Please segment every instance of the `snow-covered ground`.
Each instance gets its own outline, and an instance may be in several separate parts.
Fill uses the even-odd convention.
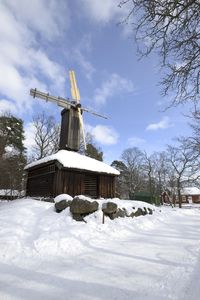
[[[0,202],[0,300],[17,299],[27,300],[31,299],[88,300],[94,299],[123,300],[165,300],[169,299],[180,300],[200,300],[200,209],[191,207],[181,209],[168,207],[159,208],[151,215],[134,218],[120,218],[113,221],[106,218],[106,222],[102,225],[102,214],[101,210],[86,218],[87,223],[77,222],[71,219],[68,209],[59,214],[54,212],[53,204],[29,199],[24,199],[11,202]]]

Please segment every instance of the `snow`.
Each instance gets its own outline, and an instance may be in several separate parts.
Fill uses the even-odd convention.
[[[73,151],[61,150],[56,153],[31,163],[26,166],[25,169],[28,169],[37,165],[48,162],[57,160],[56,161],[60,162],[63,167],[64,167],[81,170],[87,170],[101,173],[105,173],[109,174],[118,175],[121,173],[109,165],[108,165],[95,159],[85,156]]]
[[[54,198],[54,202],[56,203],[61,201],[64,200],[68,201],[72,201],[73,199],[70,195],[66,194],[61,194],[59,195]]]
[[[0,196],[20,196],[20,195],[22,196],[26,193],[23,191],[21,191],[9,189],[0,189]]]
[[[79,300],[98,300],[102,299],[117,300],[198,300],[200,293],[200,206],[187,205],[181,209],[168,207],[156,208],[153,214],[134,218],[119,218],[112,221],[106,217],[105,224],[102,224],[102,214],[100,210],[86,218],[87,223],[74,221],[70,216],[69,207],[58,215],[54,210],[54,204],[30,199],[22,199],[10,202],[0,202],[0,299],[7,300],[21,299],[32,300],[40,299]],[[114,199],[122,207],[144,207],[143,202]],[[111,200],[105,199],[102,203]]]
[[[196,187],[186,187],[188,188],[184,188],[181,190],[181,194],[184,195],[200,195],[200,189]]]

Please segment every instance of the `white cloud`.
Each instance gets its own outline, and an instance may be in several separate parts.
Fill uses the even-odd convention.
[[[85,13],[94,21],[100,23],[107,23],[117,17],[125,16],[127,12],[127,6],[126,6],[122,9],[118,6],[119,2],[120,1],[112,0],[108,0],[104,1],[98,0],[81,0],[84,10]]]
[[[74,44],[71,50],[70,48],[67,54],[67,57],[70,57],[70,63],[71,65],[72,61],[76,63],[81,69],[85,76],[88,80],[91,80],[96,70],[92,63],[87,59],[87,55],[92,49],[92,38],[90,34],[84,34],[79,42],[75,45]]]
[[[17,21],[20,21],[20,23],[24,23],[30,29],[35,30],[43,37],[45,36],[46,39],[51,40],[56,36],[60,36],[62,31],[68,27],[70,22],[70,17],[69,12],[66,1],[54,0],[33,0],[35,1],[20,0],[20,4],[18,1],[6,0],[5,5],[12,13],[15,17]]]
[[[108,22],[117,14],[120,9],[118,8],[116,0],[108,0],[104,1],[94,0],[81,0],[81,1],[86,14],[87,13],[91,19],[97,22],[103,23],[107,23]]]
[[[98,104],[105,104],[108,98],[109,98],[123,91],[128,92],[132,92],[134,91],[134,87],[132,81],[128,79],[124,78],[119,75],[115,73],[111,74],[107,81],[103,82],[102,87],[95,90],[94,101]]]
[[[132,35],[133,31],[132,29],[131,20],[132,16],[130,16],[130,22],[123,22],[129,14],[129,13],[132,8],[131,1],[126,3],[121,9],[119,6],[119,2],[121,1],[112,0],[108,0],[104,1],[100,0],[81,0],[83,10],[85,15],[91,19],[94,22],[102,26],[106,25],[110,22],[112,22],[116,25],[117,24],[121,24],[120,28],[122,28],[122,34],[126,37]],[[79,4],[80,6],[80,2],[79,0]]]
[[[111,127],[106,126],[102,125],[96,125],[95,127],[91,127],[93,126],[87,124],[85,127],[86,127],[86,131],[91,133],[95,140],[97,142],[103,145],[112,145],[117,143],[118,141],[119,136],[117,132]]]
[[[166,129],[173,126],[173,125],[170,121],[169,117],[165,116],[167,117],[163,117],[161,121],[157,123],[153,123],[149,124],[146,128],[146,130],[155,130],[162,129]]]
[[[1,114],[4,113],[9,112],[15,114],[17,111],[15,106],[14,103],[13,103],[10,101],[3,99],[1,99],[0,102],[0,110]]]
[[[137,146],[145,143],[146,142],[145,139],[134,136],[134,137],[129,138],[128,140],[128,144],[131,146]]]
[[[66,3],[62,1],[50,0],[37,0],[29,2],[25,0],[21,0],[19,5],[18,1],[8,0],[0,3],[0,34],[1,38],[0,57],[0,68],[2,76],[0,78],[0,93],[2,97],[1,104],[3,106],[8,105],[5,101],[14,101],[11,103],[12,109],[22,113],[31,109],[33,99],[28,96],[30,87],[34,87],[48,89],[46,85],[41,83],[45,81],[48,86],[59,91],[63,90],[64,78],[62,75],[64,72],[63,68],[49,57],[40,40],[41,36],[44,43],[57,37],[63,32],[64,26],[63,16],[68,17]]]
[[[87,79],[91,80],[92,77],[95,71],[95,69],[93,65],[92,65],[90,61],[87,60],[85,56],[80,49],[76,49],[74,53],[74,59],[76,62],[82,69]]]

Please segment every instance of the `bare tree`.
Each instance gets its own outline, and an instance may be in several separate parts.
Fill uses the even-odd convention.
[[[122,161],[126,167],[126,172],[124,173],[125,179],[130,197],[137,191],[142,187],[144,181],[143,180],[143,163],[144,156],[141,150],[140,150],[136,147],[132,147],[134,148],[129,148],[123,151],[122,156]]]
[[[147,184],[147,189],[151,195],[151,197],[155,195],[157,182],[156,173],[157,160],[154,154],[150,155],[149,156],[145,150],[144,152],[144,163],[143,167],[145,174],[147,174],[148,181]]]
[[[85,139],[86,145],[88,144],[92,144],[94,143],[94,139],[91,133],[87,132],[85,134]],[[85,152],[85,147],[84,140],[81,134],[80,141],[80,146],[79,153],[84,154],[85,154],[86,150]]]
[[[179,140],[179,145],[177,146],[168,146],[167,149],[168,160],[172,167],[174,172],[171,177],[176,178],[176,186],[178,197],[179,207],[181,208],[182,204],[181,193],[181,189],[184,183],[192,181],[192,182],[196,181],[199,177],[198,171],[199,169],[199,154],[198,152],[194,152],[188,145],[188,141],[185,139],[181,139],[183,140]]]
[[[166,1],[150,0],[122,0],[119,5],[121,7],[130,5],[129,13],[123,22],[131,23],[135,31],[135,36],[138,47],[138,51],[141,57],[147,56],[154,50],[161,56],[161,66],[165,68],[165,74],[161,82],[163,95],[167,95],[170,92],[175,93],[171,106],[188,101],[195,102],[199,100],[200,68],[200,0],[170,0]]]
[[[167,159],[167,153],[164,151],[160,152],[155,152],[152,154],[152,158],[154,161],[155,171],[155,178],[156,176],[158,187],[157,185],[158,190],[158,194],[161,195],[163,191],[169,188],[170,186],[170,174],[172,173],[170,164],[169,163]]]
[[[199,152],[200,154],[200,111],[198,110],[194,110],[190,116],[189,116],[191,121],[190,124],[191,129],[192,127],[192,135],[188,137],[188,142],[193,149],[193,150]]]
[[[33,124],[35,128],[35,144],[33,147],[33,155],[35,159],[39,159],[52,154],[56,152],[59,148],[59,141],[60,127],[55,121],[54,117],[50,116],[47,116],[44,112],[34,117],[33,118]]]

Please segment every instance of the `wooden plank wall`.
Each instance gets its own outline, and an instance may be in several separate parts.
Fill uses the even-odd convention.
[[[114,176],[104,175],[100,175],[99,178],[99,196],[105,198],[111,198],[115,197],[115,178]]]
[[[29,196],[34,196],[49,197],[53,197],[54,195],[53,191],[54,173],[50,173],[48,174],[43,174],[41,175],[28,178],[27,183],[26,195]]]
[[[55,180],[54,185],[55,194],[57,195],[63,193],[65,193],[70,195],[73,197],[76,195],[84,194],[84,174],[82,173],[65,170],[59,170],[56,172],[56,176]]]
[[[61,112],[61,126],[60,137],[60,141],[59,148],[61,149],[65,149],[67,148],[66,144],[67,146],[69,139],[69,134],[70,118],[70,110],[68,109],[63,109]]]
[[[55,195],[62,194],[60,193],[65,193],[70,195],[73,197],[76,195],[81,195],[79,194],[91,196],[94,198],[98,198],[101,197],[106,198],[110,198],[115,197],[115,178],[114,176],[104,175],[98,174],[100,175],[89,173],[84,173],[65,170],[57,170],[54,184],[55,188]],[[97,183],[96,188],[96,192],[94,192],[94,182],[92,179],[91,185],[92,183],[91,190],[92,191],[89,191],[90,187],[90,185],[88,185],[88,180],[90,177],[94,177],[96,176]],[[86,184],[87,186],[84,185]]]
[[[54,195],[54,193],[53,187],[55,172],[56,168],[54,163],[50,163],[42,166],[35,167],[32,169],[28,171],[28,176],[26,188],[26,195],[29,196],[51,197],[55,196]]]
[[[32,196],[50,197],[54,197],[60,194],[65,193],[70,195],[73,197],[76,195],[87,195],[96,198],[102,197],[105,198],[111,198],[115,197],[115,176],[97,174],[90,172],[80,172],[71,170],[58,169],[54,163],[50,165],[41,167],[37,169],[37,168],[28,172],[27,189],[27,195]]]
[[[193,195],[192,197],[192,201],[195,203],[200,203],[200,196],[198,195]]]
[[[84,195],[89,196],[93,198],[98,198],[99,196],[99,176],[96,174],[85,174],[84,179],[85,188],[84,191]]]
[[[78,111],[72,107],[69,109],[63,109],[61,113],[62,118],[61,123],[60,142],[60,146],[59,144],[60,149],[68,149],[72,150],[77,151],[79,150],[80,142],[80,124],[78,115]]]

